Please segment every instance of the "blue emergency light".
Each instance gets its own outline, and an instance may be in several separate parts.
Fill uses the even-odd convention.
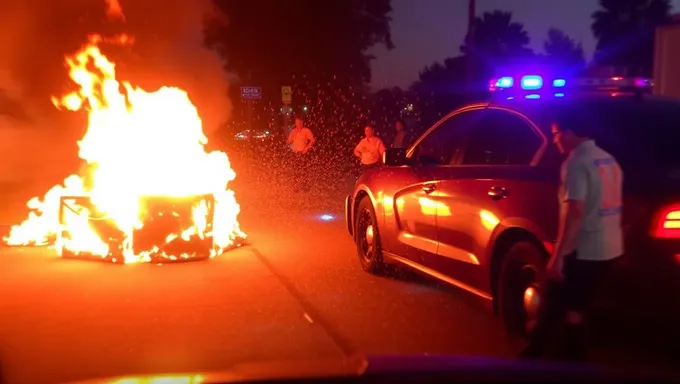
[[[510,88],[514,85],[514,81],[512,77],[501,77],[503,78],[499,78],[496,82],[496,87],[501,88]]]
[[[553,87],[558,88],[564,87],[566,84],[566,80],[564,79],[557,79],[553,80]]]
[[[521,79],[521,88],[525,90],[537,90],[542,88],[543,84],[543,79],[541,76],[533,75],[529,75],[527,76],[523,76]]]

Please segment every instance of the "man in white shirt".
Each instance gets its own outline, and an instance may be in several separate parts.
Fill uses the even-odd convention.
[[[306,127],[304,127],[301,118],[295,118],[295,127],[291,131],[288,138],[288,144],[291,144],[291,146],[293,153],[303,155],[307,154],[314,144],[315,143],[315,139],[310,129]]]
[[[365,135],[354,149],[354,155],[360,159],[361,164],[363,169],[371,168],[381,164],[382,156],[385,150],[385,147],[381,139],[376,136],[373,127],[369,126],[365,126]]]
[[[588,135],[586,127],[568,117],[563,117],[560,123],[553,123],[551,127],[555,145],[568,156],[561,166],[561,182],[559,191],[560,213],[558,236],[554,251],[547,265],[546,275],[550,281],[545,288],[549,291],[560,291],[558,296],[545,298],[549,305],[544,305],[542,317],[533,333],[529,346],[523,351],[523,357],[539,357],[550,333],[549,328],[555,326],[563,313],[566,327],[565,357],[572,360],[582,360],[586,358],[586,345],[584,335],[584,314],[588,312],[599,288],[613,268],[616,261],[624,253],[621,223],[623,174],[616,159],[597,145]]]
[[[315,142],[315,139],[310,129],[303,126],[302,118],[295,118],[295,126],[291,131],[288,137],[287,142],[291,147],[294,157],[294,161],[293,165],[294,169],[294,177],[297,185],[306,190],[309,186],[308,174],[309,170],[309,152]]]

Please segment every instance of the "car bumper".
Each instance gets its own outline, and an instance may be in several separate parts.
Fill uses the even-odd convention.
[[[627,248],[616,276],[614,284],[607,284],[611,289],[609,297],[617,297],[618,307],[626,307],[629,311],[661,318],[666,317],[677,318],[680,314],[680,304],[677,300],[677,294],[680,290],[680,247],[673,241],[642,241]]]
[[[353,225],[352,210],[353,205],[352,202],[352,196],[348,195],[345,200],[345,217],[346,225],[348,232],[350,236],[353,236]]]

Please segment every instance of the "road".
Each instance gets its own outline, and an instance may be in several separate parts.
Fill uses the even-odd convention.
[[[309,193],[297,193],[284,174],[273,176],[271,170],[236,164],[238,177],[232,186],[242,207],[240,220],[251,244],[209,261],[160,265],[142,264],[125,266],[60,259],[47,248],[0,248],[0,314],[0,361],[7,384],[55,383],[125,374],[223,370],[235,364],[252,362],[339,359],[356,353],[485,355],[511,357],[518,351],[518,343],[507,338],[489,309],[475,298],[406,273],[396,277],[377,277],[364,273],[356,260],[354,246],[346,233],[342,216],[343,200],[349,180],[337,184],[317,183]],[[623,364],[626,358],[641,362],[640,356],[599,351],[604,363]],[[320,220],[322,214],[333,215],[335,220]]]

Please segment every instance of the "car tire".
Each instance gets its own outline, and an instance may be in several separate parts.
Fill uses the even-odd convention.
[[[526,337],[536,323],[542,290],[542,278],[544,274],[546,261],[545,253],[534,243],[527,241],[519,241],[510,246],[504,254],[498,278],[498,297],[497,304],[501,320],[507,332],[514,336]]]
[[[354,236],[359,260],[362,267],[366,272],[379,275],[384,273],[386,269],[382,256],[382,252],[377,219],[373,205],[368,197],[364,197],[359,203],[355,216]]]

